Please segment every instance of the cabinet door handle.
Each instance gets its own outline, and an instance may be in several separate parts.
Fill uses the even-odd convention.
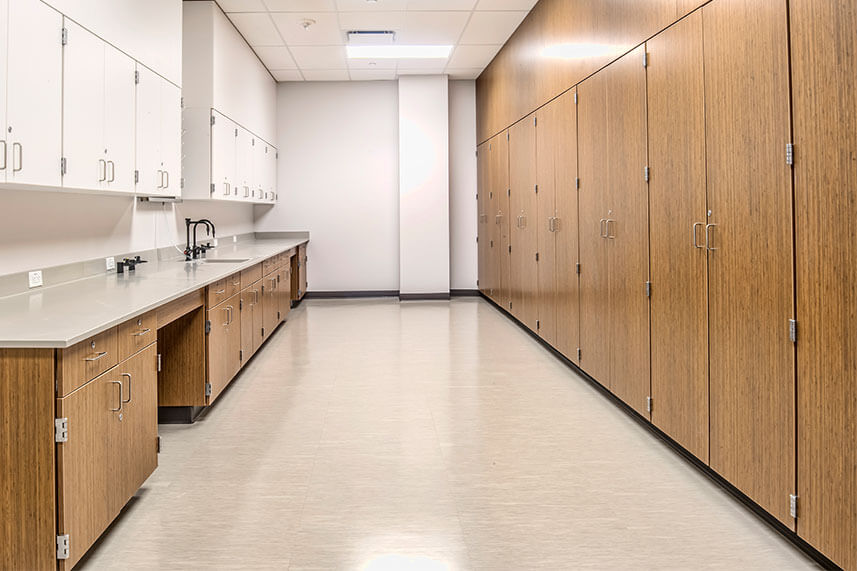
[[[214,292],[215,295],[220,295],[226,292],[225,288]]]
[[[692,227],[692,244],[694,248],[704,249],[704,246],[698,244],[698,235],[697,228],[705,225],[700,222],[695,222]]]
[[[615,239],[615,234],[611,234],[610,229],[610,224],[611,222],[615,223],[615,220],[610,219],[606,219],[606,238],[609,239]]]
[[[226,321],[221,325],[225,326],[229,325],[229,310],[228,306],[226,307],[224,307],[223,310],[226,314]]]
[[[103,351],[98,353],[93,357],[89,357],[84,359],[84,361],[89,362],[93,362],[98,360],[102,358],[107,355],[107,351]]]
[[[258,290],[253,290],[254,296],[254,305],[258,304]]]
[[[717,224],[707,224],[705,230],[705,246],[707,250],[712,251],[719,249],[713,246],[714,243],[713,236],[710,231],[713,228],[717,226]]]
[[[7,142],[4,140],[0,140],[0,145],[1,143],[3,148],[2,152],[2,156],[0,158],[2,158],[2,167],[0,167],[0,170],[6,170],[7,166]]]
[[[600,228],[599,233],[601,238],[606,238],[607,236],[605,229],[605,224],[608,220],[601,218],[599,224],[600,224]]]
[[[115,180],[115,163],[111,160],[112,161],[108,161],[108,165],[110,174],[109,177],[108,182],[114,182]]]
[[[122,397],[123,389],[121,381],[110,381],[111,383],[119,386],[119,404],[118,408],[111,408],[110,410],[113,412],[120,412],[123,407],[123,401]]]
[[[107,162],[103,159],[99,159],[99,178],[98,182],[104,182],[108,176],[106,174],[107,170]]]
[[[130,403],[132,399],[132,375],[128,373],[122,373],[122,377],[127,377],[129,390],[128,391],[128,396],[127,400],[122,400],[122,403],[125,404]],[[121,387],[121,382],[120,385]]]
[[[230,193],[230,186],[228,182],[224,182],[224,195],[229,195]]]
[[[553,231],[556,232],[560,231],[561,227],[561,221],[558,217],[554,217],[553,220],[554,224]]]
[[[23,148],[20,142],[16,142],[12,144],[13,166],[13,172],[17,172],[22,170],[23,166]],[[16,147],[18,150],[18,156],[17,167],[14,165],[16,164],[15,157],[15,151]]]
[[[133,336],[143,336],[150,332],[151,330],[150,328],[146,328],[144,329],[139,331],[133,334]]]
[[[167,171],[163,171],[165,176],[165,181],[163,189],[164,188],[169,188],[170,183],[169,182],[169,172]]]
[[[159,189],[163,188],[163,171],[159,170],[157,171],[158,183],[159,183],[157,187]]]

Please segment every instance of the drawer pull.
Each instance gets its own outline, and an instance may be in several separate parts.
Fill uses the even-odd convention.
[[[224,294],[226,290],[225,291],[225,288],[214,292],[215,295],[219,295]]]
[[[144,329],[139,331],[133,334],[132,336],[143,336],[150,332],[151,330],[150,328],[146,328]]]
[[[89,357],[84,359],[84,361],[91,362],[97,361],[107,355],[107,351],[97,353],[94,357]]]
[[[128,396],[127,400],[123,400],[122,403],[125,404],[130,403],[132,399],[132,375],[128,373],[122,373],[122,377],[127,377],[128,381]]]

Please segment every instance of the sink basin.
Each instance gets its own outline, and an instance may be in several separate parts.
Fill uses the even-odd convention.
[[[250,258],[244,259],[237,259],[215,258],[210,259],[206,258],[201,258],[196,260],[193,260],[193,262],[202,263],[211,263],[234,264],[246,262]]]

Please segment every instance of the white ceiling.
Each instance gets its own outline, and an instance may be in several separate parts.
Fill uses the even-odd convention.
[[[447,74],[453,79],[475,79],[488,64],[538,0],[216,0],[220,6],[278,81],[393,80],[400,75],[417,74]],[[450,60],[417,60],[411,59],[347,60],[345,53],[346,35],[349,30],[391,30],[396,32],[396,44],[454,45]],[[316,21],[306,31],[301,24],[306,18]]]

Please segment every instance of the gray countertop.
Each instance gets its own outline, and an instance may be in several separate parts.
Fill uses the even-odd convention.
[[[283,239],[259,239],[221,245],[209,252],[205,261],[185,262],[178,254],[172,259],[150,262],[139,266],[136,271],[122,274],[108,273],[0,298],[0,348],[62,348],[67,347],[118,324],[258,263],[267,258],[307,242],[308,238],[287,238]],[[208,262],[217,259],[247,259],[242,262],[218,263]]]

